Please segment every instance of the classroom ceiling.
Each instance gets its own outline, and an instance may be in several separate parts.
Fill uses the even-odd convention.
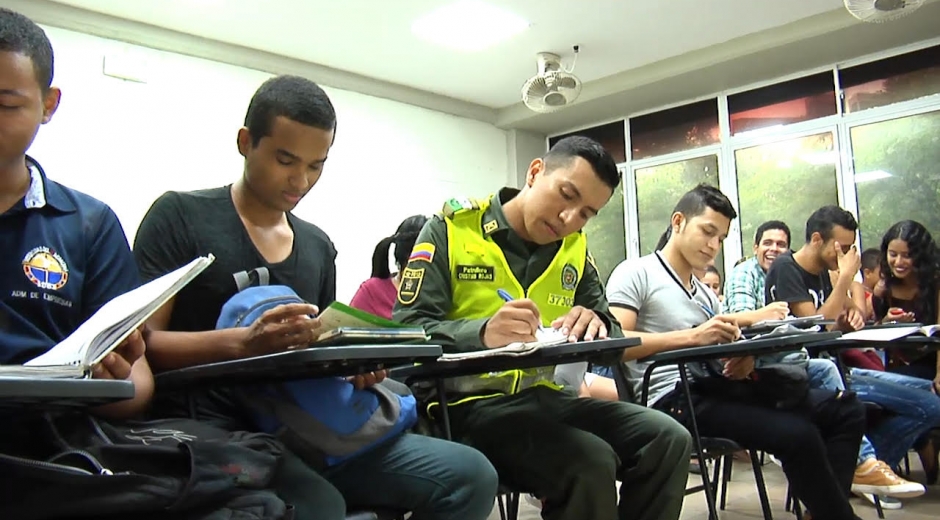
[[[81,0],[55,0],[61,3],[228,43],[236,44],[303,60],[498,109],[519,102],[522,83],[536,72],[535,53],[543,51],[559,53],[570,63],[572,44],[582,46],[575,72],[585,83],[752,33],[763,31],[843,6],[841,0],[505,0],[487,0],[490,4],[502,7],[530,22],[528,30],[480,52],[459,51],[426,42],[412,34],[413,21],[451,0]]]
[[[514,13],[530,23],[528,29],[483,51],[461,51],[426,42],[412,33],[415,20],[454,0],[0,0],[52,24],[173,50],[170,37],[137,38],[138,30],[112,21],[123,20],[263,52],[244,63],[263,70],[273,54],[317,65],[314,75],[326,84],[490,122],[499,126],[550,134],[794,73],[940,36],[940,0],[930,0],[915,15],[883,24],[861,23],[848,14],[840,0],[481,0]],[[521,85],[536,72],[535,53],[545,51],[561,54],[566,65],[571,63],[571,46],[581,46],[575,72],[585,83],[580,98],[572,108],[549,114],[535,114],[520,102]],[[88,18],[82,13],[100,13],[101,20]],[[62,10],[45,7],[63,4],[71,7]]]

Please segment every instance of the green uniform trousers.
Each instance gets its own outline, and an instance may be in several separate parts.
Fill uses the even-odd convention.
[[[545,520],[672,520],[679,518],[688,476],[691,445],[691,436],[685,428],[666,414],[634,404],[576,397],[575,393],[534,386],[515,395],[464,402],[449,408],[454,439],[482,451],[497,470],[501,483],[519,491],[531,493],[546,501],[541,514]],[[622,481],[618,506],[616,480]]]

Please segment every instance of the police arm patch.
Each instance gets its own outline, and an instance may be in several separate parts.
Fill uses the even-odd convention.
[[[398,295],[398,301],[404,305],[410,305],[415,301],[419,294],[425,273],[425,268],[407,268],[402,272]]]

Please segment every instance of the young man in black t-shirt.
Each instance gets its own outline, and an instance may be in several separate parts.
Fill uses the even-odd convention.
[[[142,222],[135,243],[135,255],[143,276],[149,280],[172,270],[199,255],[214,253],[216,261],[154,316],[149,325],[153,329],[148,357],[157,371],[267,354],[309,344],[320,334],[319,318],[296,319],[316,314],[335,299],[335,248],[326,234],[317,227],[294,216],[291,212],[319,179],[333,141],[336,122],[334,109],[326,93],[310,80],[282,75],[265,82],[251,99],[244,127],[238,131],[237,148],[246,161],[242,177],[228,187],[185,193],[168,192],[156,201]],[[275,488],[284,499],[296,507],[296,520],[344,520],[347,504],[408,510],[416,520],[484,520],[492,510],[498,480],[492,465],[476,450],[456,443],[405,433],[341,463],[316,472],[287,450]],[[288,285],[309,304],[282,305],[265,313],[252,326],[213,331],[223,304],[241,289],[258,284]],[[214,412],[226,419],[240,416],[238,408],[222,399],[213,400]],[[382,381],[383,372],[356,377],[352,383],[360,389]]]
[[[799,251],[780,255],[769,269],[765,285],[765,302],[783,301],[788,303],[792,314],[796,316],[807,316],[822,314],[826,319],[837,320],[837,327],[847,331],[861,329],[864,325],[863,315],[850,296],[854,277],[860,266],[860,256],[855,243],[856,221],[850,213],[836,206],[826,206],[813,213],[806,225],[806,242]],[[834,284],[829,274],[830,270],[837,273]]]

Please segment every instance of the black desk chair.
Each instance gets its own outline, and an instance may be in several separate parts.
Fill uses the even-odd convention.
[[[445,378],[499,371],[591,361],[640,344],[639,338],[616,338],[587,342],[562,344],[543,348],[524,356],[503,356],[455,361],[440,361],[422,366],[404,367],[393,371],[390,376],[403,381],[408,387],[422,380],[432,380],[440,400],[440,416],[436,418],[436,426],[446,440],[453,440],[448,409],[448,403],[444,382]],[[521,494],[531,492],[500,483],[497,494],[497,502],[501,520],[517,520]]]
[[[399,365],[436,360],[442,354],[441,347],[434,345],[378,345],[372,346],[325,347],[290,351],[252,358],[191,367],[162,373],[155,377],[158,390],[183,390],[189,405],[190,418],[199,420],[191,389],[213,385],[237,385],[255,383],[274,383],[292,380],[325,377],[347,376],[380,370]],[[370,509],[348,513],[345,520],[404,520],[407,511],[397,511]]]
[[[824,332],[822,333],[802,333],[773,336],[726,344],[687,348],[664,352],[639,360],[650,364],[644,374],[642,389],[641,403],[645,406],[647,402],[651,375],[656,367],[668,365],[677,365],[680,376],[680,388],[690,412],[689,422],[693,440],[694,453],[701,456],[700,460],[716,460],[716,465],[727,456],[742,449],[737,443],[728,439],[715,439],[703,438],[700,434],[694,412],[694,405],[691,395],[690,377],[686,365],[689,363],[721,358],[757,355],[800,350],[804,344],[833,339],[839,336],[839,332]],[[763,515],[766,520],[772,520],[772,515],[758,455],[753,449],[749,453],[754,473]],[[701,474],[703,485],[690,488],[689,492],[703,491],[706,497],[710,520],[718,520],[715,491],[717,478],[710,480],[707,469],[703,467]]]
[[[728,485],[731,480],[731,470],[735,453],[745,449],[732,440],[718,437],[703,437],[698,434],[698,425],[694,424],[690,429],[692,434],[692,458],[698,459],[701,470],[702,484],[685,489],[686,496],[701,492],[705,493],[705,497],[708,507],[710,520],[718,520],[717,507],[724,511],[727,504],[728,492]],[[756,451],[748,449],[763,513],[765,520],[773,520],[761,463]],[[639,403],[648,407],[650,379],[653,369],[670,363],[654,364],[646,370],[643,379],[642,396]],[[680,390],[688,401],[688,406],[692,409],[692,401],[688,389],[684,362],[678,365],[683,382]],[[622,365],[614,368],[614,373],[625,380],[626,376]],[[708,461],[713,461],[712,476],[708,475]],[[720,496],[718,485],[721,481]],[[691,421],[696,422],[693,414]],[[621,383],[618,382],[618,392]]]

